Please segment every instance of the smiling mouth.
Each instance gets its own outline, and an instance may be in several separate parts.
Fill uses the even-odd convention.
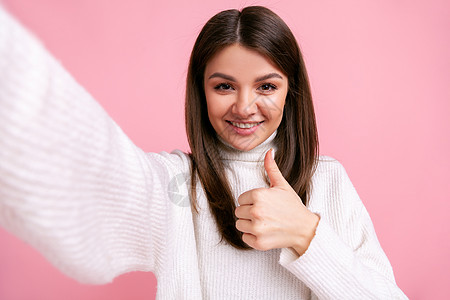
[[[229,120],[225,121],[232,125],[239,128],[246,129],[251,128],[257,126],[265,121],[255,122],[247,122],[241,123],[243,122],[238,122],[228,121]]]

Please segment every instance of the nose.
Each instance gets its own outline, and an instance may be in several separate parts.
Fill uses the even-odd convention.
[[[255,94],[251,91],[242,90],[237,93],[236,100],[232,108],[232,113],[238,117],[243,119],[247,119],[256,113],[258,109],[257,104],[257,98]]]

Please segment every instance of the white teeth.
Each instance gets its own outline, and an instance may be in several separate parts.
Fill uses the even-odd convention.
[[[233,124],[231,125],[233,125],[240,128],[251,128],[258,125],[263,122],[251,123],[237,123],[229,121]]]

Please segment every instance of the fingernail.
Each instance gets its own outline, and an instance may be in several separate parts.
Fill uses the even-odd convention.
[[[274,150],[275,149],[271,148],[271,153],[273,161],[275,156]]]

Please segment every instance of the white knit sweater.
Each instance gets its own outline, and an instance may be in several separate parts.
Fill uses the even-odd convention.
[[[396,285],[391,267],[378,241],[370,218],[341,164],[329,157],[321,157],[313,182],[312,196],[308,208],[321,216],[315,235],[306,253],[300,257],[289,249],[258,250],[242,251],[222,243],[200,184],[197,193],[199,214],[193,213],[190,208],[185,181],[189,179],[189,162],[186,154],[178,150],[168,153],[145,153],[134,145],[99,105],[62,67],[46,50],[39,41],[0,7],[0,225],[32,245],[65,274],[83,283],[101,284],[110,282],[121,273],[138,270],[154,272],[158,280],[157,299],[402,299],[407,298]],[[275,134],[251,151],[241,152],[224,145],[221,151],[235,197],[250,189],[265,186],[261,171],[264,153],[272,146]]]

